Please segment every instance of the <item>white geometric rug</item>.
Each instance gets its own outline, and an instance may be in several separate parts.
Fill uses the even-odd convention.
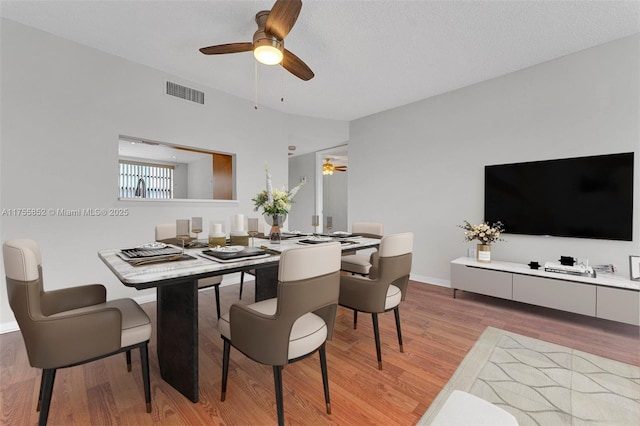
[[[640,367],[627,364],[506,331],[488,327],[467,355],[452,377],[417,424],[428,425],[454,389],[458,389],[470,393],[501,407],[515,416],[520,426],[535,425],[640,425]]]

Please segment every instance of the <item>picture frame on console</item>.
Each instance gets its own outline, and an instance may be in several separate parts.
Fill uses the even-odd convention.
[[[636,256],[633,255],[629,256],[630,272],[630,278],[631,280],[640,281],[640,256]]]

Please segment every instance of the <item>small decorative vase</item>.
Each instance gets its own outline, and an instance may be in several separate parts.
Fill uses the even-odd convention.
[[[476,258],[478,262],[489,263],[491,262],[491,245],[487,244],[477,244]]]
[[[281,240],[281,228],[283,224],[286,219],[286,214],[269,215],[265,214],[264,217],[266,221],[271,227],[269,235],[270,237],[270,242],[273,244],[280,244]]]

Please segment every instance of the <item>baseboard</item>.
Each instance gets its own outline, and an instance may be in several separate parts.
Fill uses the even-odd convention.
[[[410,274],[410,280],[420,282],[422,283],[435,285],[437,286],[451,288],[450,280],[440,279],[442,278],[431,277],[414,274]]]
[[[9,321],[11,322],[7,322],[0,324],[0,334],[3,334],[11,332],[18,331],[19,329],[18,325],[16,321]]]

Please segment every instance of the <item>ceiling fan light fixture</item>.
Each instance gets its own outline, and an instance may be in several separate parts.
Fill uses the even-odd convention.
[[[283,58],[283,43],[274,37],[270,37],[266,36],[265,38],[261,38],[257,40],[254,40],[254,50],[253,48],[254,57],[260,62],[267,65],[275,65],[281,63]]]
[[[332,175],[334,172],[334,166],[330,163],[328,158],[327,158],[325,163],[323,163],[322,168],[322,175]]]

